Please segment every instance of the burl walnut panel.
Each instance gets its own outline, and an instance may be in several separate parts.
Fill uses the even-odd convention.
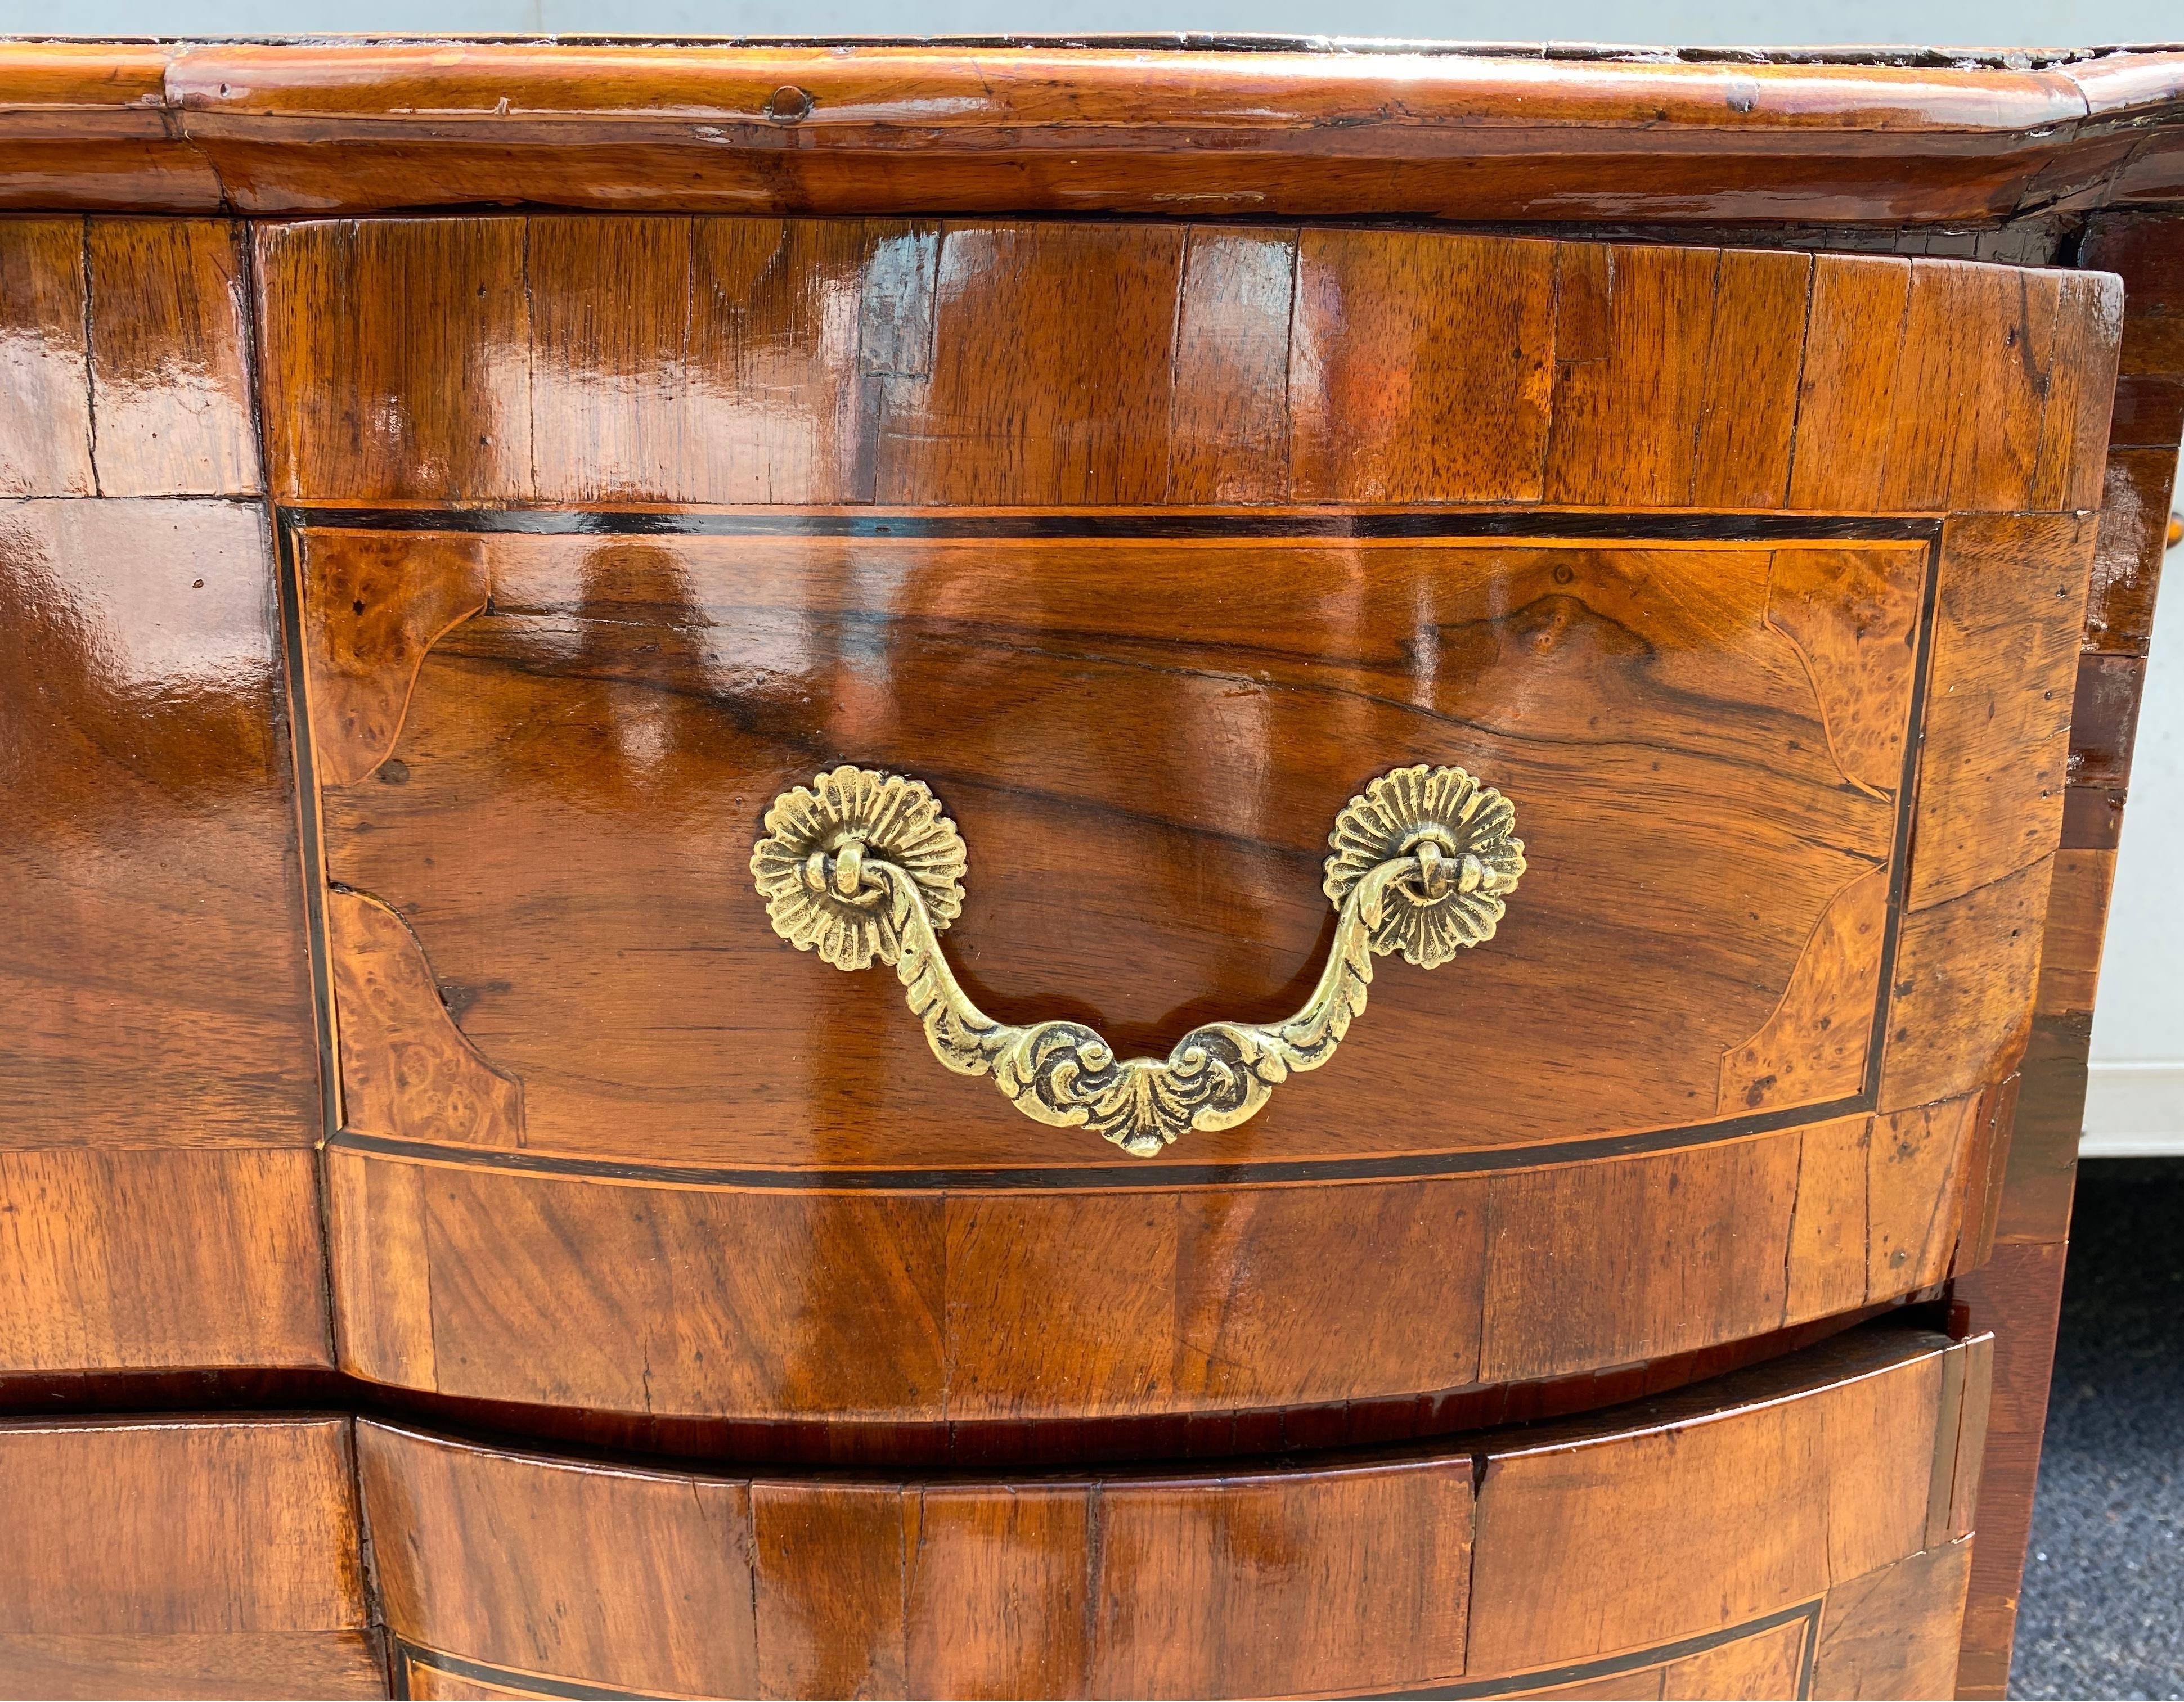
[[[359,1427],[364,1495],[399,1675],[411,1695],[560,1694],[571,1682],[666,1695],[1213,1696],[1344,1692],[1781,1697],[1942,1694],[1953,1670],[1988,1343],[1865,1330],[1763,1368],[1574,1424],[1407,1452],[1323,1455],[1292,1468],[1204,1473],[1120,1470],[989,1481],[749,1477],[603,1466],[479,1446],[373,1421]]]
[[[1985,1257],[2051,865],[2115,298],[2102,280],[1958,264],[1340,231],[543,217],[288,225],[260,234],[270,455],[287,509],[315,785],[343,1130],[327,1156],[343,1364],[371,1378],[452,1393],[646,1415],[977,1423],[1403,1401],[1694,1353],[1922,1290]],[[1515,799],[1530,870],[1496,940],[1432,975],[1390,962],[1339,1056],[1245,1123],[1138,1162],[939,1069],[886,972],[844,977],[775,939],[743,866],[769,799],[843,759],[928,780],[968,841],[967,906],[947,941],[969,993],[1006,1021],[1067,1015],[1155,1056],[1198,1021],[1284,1015],[1312,982],[1331,926],[1318,869],[1332,815],[1373,773],[1411,761],[1462,763]],[[429,302],[421,342],[379,312]]]

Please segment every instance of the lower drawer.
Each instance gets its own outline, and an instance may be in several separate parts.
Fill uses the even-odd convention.
[[[1928,1333],[1868,1327],[1767,1367],[1571,1424],[1499,1432],[1464,1443],[1217,1473],[1123,1470],[997,1480],[741,1476],[586,1464],[481,1446],[373,1421],[359,1424],[359,1462],[400,1694],[439,1697],[632,1693],[697,1696],[1240,1696],[1348,1693],[1705,1697],[1933,1696],[1952,1694],[1987,1371],[1986,1338],[1957,1345]]]
[[[382,1697],[386,1679],[366,1602],[354,1479],[353,1425],[339,1416],[0,1421],[0,1697]]]
[[[1119,1468],[993,1478],[671,1470],[491,1447],[375,1418],[250,1416],[0,1423],[0,1696],[375,1696],[393,1692],[411,1696],[1241,1696],[1384,1692],[1462,1696],[1922,1697],[1952,1694],[1985,1409],[1990,1343],[1874,1324],[1757,1369],[1579,1420],[1407,1448],[1210,1470]]]

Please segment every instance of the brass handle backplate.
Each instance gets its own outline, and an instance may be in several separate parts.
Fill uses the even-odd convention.
[[[1287,1076],[1325,1063],[1366,1004],[1373,956],[1395,953],[1428,970],[1491,937],[1526,866],[1510,800],[1457,767],[1409,766],[1379,776],[1338,814],[1323,887],[1340,918],[1327,964],[1303,1010],[1276,1025],[1212,1022],[1186,1034],[1166,1060],[1120,1059],[1093,1028],[1063,1020],[1018,1027],[990,1019],[963,993],[942,953],[938,937],[960,914],[967,854],[960,834],[926,785],[905,776],[844,765],[777,797],[749,864],[776,933],[842,970],[863,970],[876,959],[894,965],[936,1057],[957,1074],[989,1076],[1024,1115],[1051,1126],[1086,1126],[1136,1156],[1155,1155],[1187,1130],[1231,1128],[1252,1116]]]

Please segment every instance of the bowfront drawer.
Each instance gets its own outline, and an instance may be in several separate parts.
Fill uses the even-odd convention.
[[[982,1426],[1320,1409],[1315,1435],[1444,1430],[1468,1391],[1726,1351],[1930,1286],[1980,1255],[2036,970],[2114,326],[2108,281],[1956,264],[1427,236],[640,219],[294,225],[260,236],[272,402],[339,1127],[327,1155],[343,1362],[361,1376],[441,1393],[661,1417]],[[395,303],[435,325],[429,351],[397,336]]]
[[[1986,1392],[1987,1339],[1955,1345],[1917,1332],[1858,1332],[1770,1366],[1557,1430],[1493,1434],[1418,1453],[1326,1456],[1301,1469],[1078,1473],[1009,1480],[747,1477],[601,1465],[477,1446],[399,1426],[359,1424],[359,1467],[400,1694],[425,1698],[616,1694],[700,1696],[1222,1696],[1345,1694],[1765,1698],[1948,1695],[1953,1687]]]

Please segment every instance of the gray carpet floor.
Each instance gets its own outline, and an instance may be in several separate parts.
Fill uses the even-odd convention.
[[[2066,1276],[2056,1365],[2011,1679],[2011,1695],[2022,1698],[2184,1699],[2184,1160],[2104,1160],[2081,1165]]]

